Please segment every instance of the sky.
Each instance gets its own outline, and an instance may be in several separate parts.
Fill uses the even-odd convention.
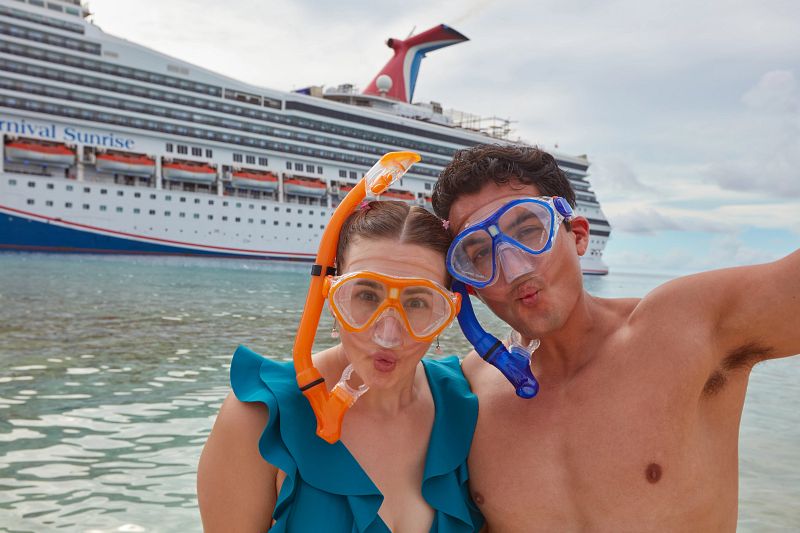
[[[451,109],[513,120],[514,138],[572,155],[587,154],[592,164],[590,181],[613,229],[604,257],[613,271],[644,271],[673,274],[776,260],[800,246],[800,2],[771,0],[641,1],[634,0],[450,1],[406,0],[398,10],[395,2],[283,0],[136,0],[89,0],[94,22],[107,32],[248,83],[281,90],[352,83],[363,89],[393,54],[384,43],[388,37],[404,38],[444,22],[467,36],[471,41],[431,53],[422,63],[414,97],[417,102],[436,101]]]

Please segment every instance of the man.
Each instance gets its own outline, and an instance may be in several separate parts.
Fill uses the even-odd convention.
[[[552,156],[534,148],[485,145],[458,152],[435,186],[432,204],[456,237],[447,263],[452,274],[475,287],[477,297],[524,338],[541,340],[531,366],[542,387],[535,399],[520,399],[499,371],[472,353],[462,365],[480,402],[479,418],[469,461],[471,489],[491,531],[732,531],[736,529],[738,497],[738,430],[750,370],[759,361],[800,353],[800,250],[774,263],[702,273],[670,281],[641,299],[601,299],[584,292],[579,261],[589,242],[589,223],[558,201],[529,198],[561,196],[574,208],[574,192]]]

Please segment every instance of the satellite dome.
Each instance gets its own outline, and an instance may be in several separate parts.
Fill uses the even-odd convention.
[[[392,88],[393,84],[392,78],[386,74],[382,74],[376,78],[376,86],[378,90],[382,93],[386,93]]]

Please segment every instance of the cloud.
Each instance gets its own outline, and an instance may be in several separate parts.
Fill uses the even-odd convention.
[[[765,72],[754,86],[747,90],[741,98],[744,107],[740,113],[736,130],[745,134],[747,142],[743,138],[732,139],[740,151],[732,156],[730,160],[715,162],[709,165],[706,175],[722,187],[734,190],[758,192],[774,198],[787,197],[800,198],[800,88],[793,72],[786,70]]]

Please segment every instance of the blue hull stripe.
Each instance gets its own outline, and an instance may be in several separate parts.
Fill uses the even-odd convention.
[[[0,249],[26,251],[99,253],[131,254],[176,255],[195,255],[217,257],[285,260],[311,262],[313,258],[290,257],[265,253],[261,255],[241,254],[209,251],[140,241],[90,232],[64,227],[46,222],[37,221],[0,212]]]

